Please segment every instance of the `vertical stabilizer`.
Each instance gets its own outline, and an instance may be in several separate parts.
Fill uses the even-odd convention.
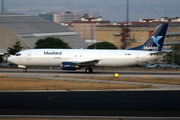
[[[143,45],[133,48],[127,49],[130,50],[138,50],[153,51],[161,51],[162,49],[165,37],[168,26],[168,23],[162,23],[152,34]]]

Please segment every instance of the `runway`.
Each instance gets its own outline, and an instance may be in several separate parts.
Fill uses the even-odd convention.
[[[96,92],[90,91],[85,91],[77,92],[68,91],[64,92],[0,92],[0,118],[2,118],[2,115],[39,115],[43,116],[44,115],[49,116],[47,115],[64,116],[92,116],[90,117],[97,116],[107,116],[111,117],[115,116],[119,118],[125,117],[176,117],[180,118],[180,91],[115,91],[117,92],[111,91],[103,91]]]
[[[180,73],[179,71],[173,72],[175,71],[126,71],[108,70],[94,70],[94,72],[92,73],[85,73],[84,70],[79,70],[75,71],[71,70],[62,70],[52,69],[54,70],[46,69],[28,69],[28,72],[22,72],[22,70],[20,69],[0,69],[0,74],[20,75],[29,75],[36,74],[44,76],[49,75],[53,75],[70,76],[86,76],[103,77],[112,77],[114,73],[119,73],[119,76],[122,77],[139,77],[148,76],[150,78],[180,78]]]

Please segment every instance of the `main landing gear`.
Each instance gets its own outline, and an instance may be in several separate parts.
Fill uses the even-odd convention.
[[[94,70],[90,67],[86,68],[85,72],[88,73],[92,73],[93,71]]]
[[[27,68],[25,68],[24,67],[23,72],[27,72]]]

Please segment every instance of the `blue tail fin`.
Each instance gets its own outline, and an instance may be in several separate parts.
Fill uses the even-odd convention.
[[[128,49],[129,50],[138,50],[153,51],[161,51],[164,41],[166,33],[168,27],[168,23],[162,23],[152,34],[143,45],[136,47]]]

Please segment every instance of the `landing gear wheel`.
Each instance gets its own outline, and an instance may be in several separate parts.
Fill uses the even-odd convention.
[[[26,68],[22,70],[24,71],[22,72],[27,72],[27,68]]]
[[[86,68],[85,72],[88,73],[92,73],[93,71],[94,70],[90,67],[88,68]]]

